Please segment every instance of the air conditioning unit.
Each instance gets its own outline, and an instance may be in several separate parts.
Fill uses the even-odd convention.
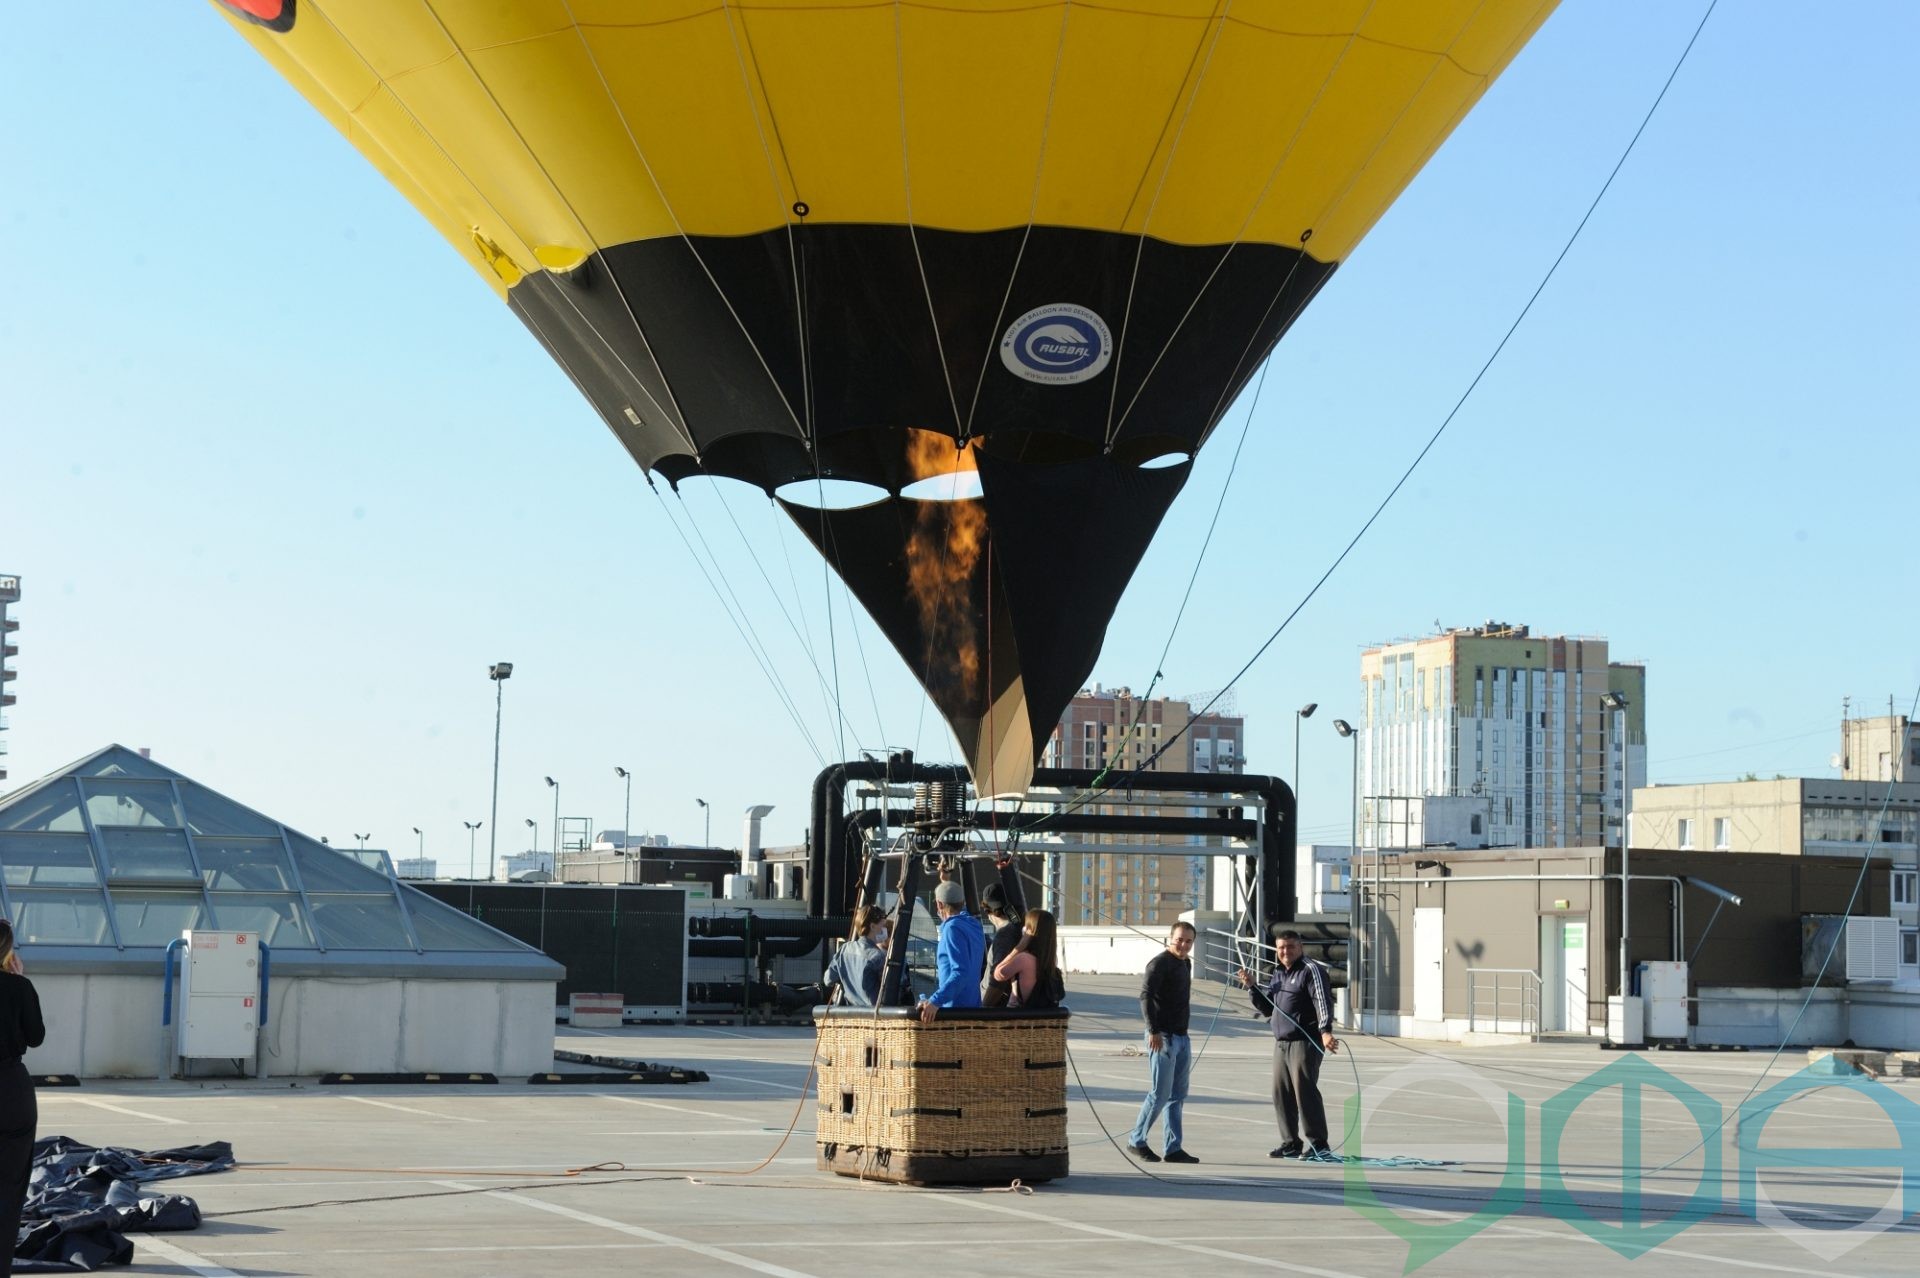
[[[1899,977],[1899,922],[1891,917],[1812,915],[1802,917],[1802,983],[1835,986],[1847,984],[1891,982]]]

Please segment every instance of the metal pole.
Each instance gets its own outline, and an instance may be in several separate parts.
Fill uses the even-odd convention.
[[[630,816],[631,810],[631,786],[632,776],[630,772],[625,775],[625,800],[623,812],[623,852],[630,854],[631,846]],[[558,848],[555,852],[557,865],[557,856]]]
[[[1369,978],[1371,983],[1368,1001],[1373,1017],[1373,1034],[1380,1034],[1379,986],[1380,972],[1383,965],[1379,947],[1381,874],[1381,850],[1378,845],[1378,835],[1376,826],[1376,841],[1372,856],[1374,888],[1372,895],[1372,922],[1369,928]]]
[[[1255,954],[1259,954],[1258,945],[1271,943],[1271,938],[1263,935],[1267,930],[1265,906],[1265,862],[1267,854],[1267,822],[1263,819],[1257,824],[1254,888],[1254,926],[1253,930],[1256,946]],[[1297,808],[1293,824],[1297,825]]]
[[[1293,788],[1296,815],[1294,840],[1297,847],[1299,841],[1297,832],[1298,816],[1300,809],[1300,792],[1299,788],[1300,768],[1300,749],[1302,714],[1296,712]]]
[[[1616,738],[1620,746],[1622,777],[1621,863],[1621,913],[1618,961],[1619,967],[1619,993],[1623,1001],[1630,994],[1629,943],[1630,921],[1630,814],[1627,809],[1627,758],[1625,736],[1625,709],[1615,710]]]
[[[1352,778],[1350,792],[1350,833],[1348,886],[1350,897],[1350,938],[1352,933],[1355,912],[1352,907],[1357,899],[1353,895],[1352,861],[1358,852],[1357,826],[1358,818],[1357,793],[1357,767],[1358,735],[1357,731],[1350,737],[1352,760]],[[1349,943],[1349,1028],[1357,1024],[1357,1010],[1353,1005],[1353,994],[1358,993],[1359,987],[1356,981],[1359,946]]]
[[[557,865],[557,860],[560,843],[560,787],[557,782],[553,784],[554,794],[554,835],[552,845]]]
[[[494,869],[497,862],[498,796],[504,680],[496,677],[496,725],[492,793],[492,806],[489,820],[490,840],[489,882],[493,881]],[[470,878],[472,875],[472,856],[470,847]]]

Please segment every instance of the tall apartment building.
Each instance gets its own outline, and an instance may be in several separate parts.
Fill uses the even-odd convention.
[[[1177,698],[1137,699],[1127,687],[1107,689],[1097,686],[1079,693],[1067,707],[1044,752],[1041,766],[1098,769],[1105,767],[1173,772],[1240,772],[1244,770],[1244,721],[1238,714],[1214,712],[1196,716],[1191,701]],[[1122,852],[1055,856],[1048,878],[1053,907],[1061,924],[1160,926],[1174,922],[1183,911],[1205,907],[1209,858],[1171,851],[1194,841],[1180,836],[1155,836],[1169,853]],[[1199,815],[1201,808],[1132,808],[1123,809],[1136,814]],[[1172,748],[1149,765],[1149,759],[1185,728]],[[1086,836],[1087,843],[1113,843],[1116,836]],[[1122,811],[1120,807],[1094,804],[1093,811]]]
[[[1535,636],[1524,626],[1492,623],[1369,648],[1360,658],[1365,710],[1358,748],[1362,847],[1393,846],[1394,814],[1413,798],[1462,796],[1476,804],[1488,847],[1596,846],[1618,840],[1618,823],[1633,788],[1646,784],[1645,667],[1609,661],[1606,639]],[[1611,709],[1602,699],[1611,692],[1625,706]]]
[[[9,662],[19,652],[13,637],[19,626],[18,620],[9,616],[9,606],[20,600],[20,578],[12,574],[0,574],[0,781],[6,780],[8,773],[6,767],[7,744],[4,733],[8,725],[6,709],[15,704],[16,698],[9,686],[17,676]]]

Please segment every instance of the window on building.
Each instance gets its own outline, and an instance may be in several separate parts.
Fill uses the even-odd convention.
[[[1727,850],[1730,845],[1730,822],[1728,818],[1721,817],[1713,819],[1713,847],[1717,850]]]
[[[1901,930],[1901,964],[1909,968],[1920,967],[1920,929],[1909,928]]]
[[[1920,872],[1912,871],[1896,871],[1891,874],[1892,899],[1894,906],[1912,906],[1920,901]]]
[[[1692,850],[1694,846],[1693,836],[1694,820],[1689,818],[1680,818],[1678,822],[1678,847],[1682,850]]]

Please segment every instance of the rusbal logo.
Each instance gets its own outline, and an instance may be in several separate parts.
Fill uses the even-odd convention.
[[[1024,314],[1007,329],[1000,345],[1002,362],[1010,372],[1029,381],[1051,384],[1068,384],[1086,381],[1098,375],[1108,364],[1113,349],[1110,331],[1102,318],[1094,311],[1074,304],[1058,303],[1037,308]]]

